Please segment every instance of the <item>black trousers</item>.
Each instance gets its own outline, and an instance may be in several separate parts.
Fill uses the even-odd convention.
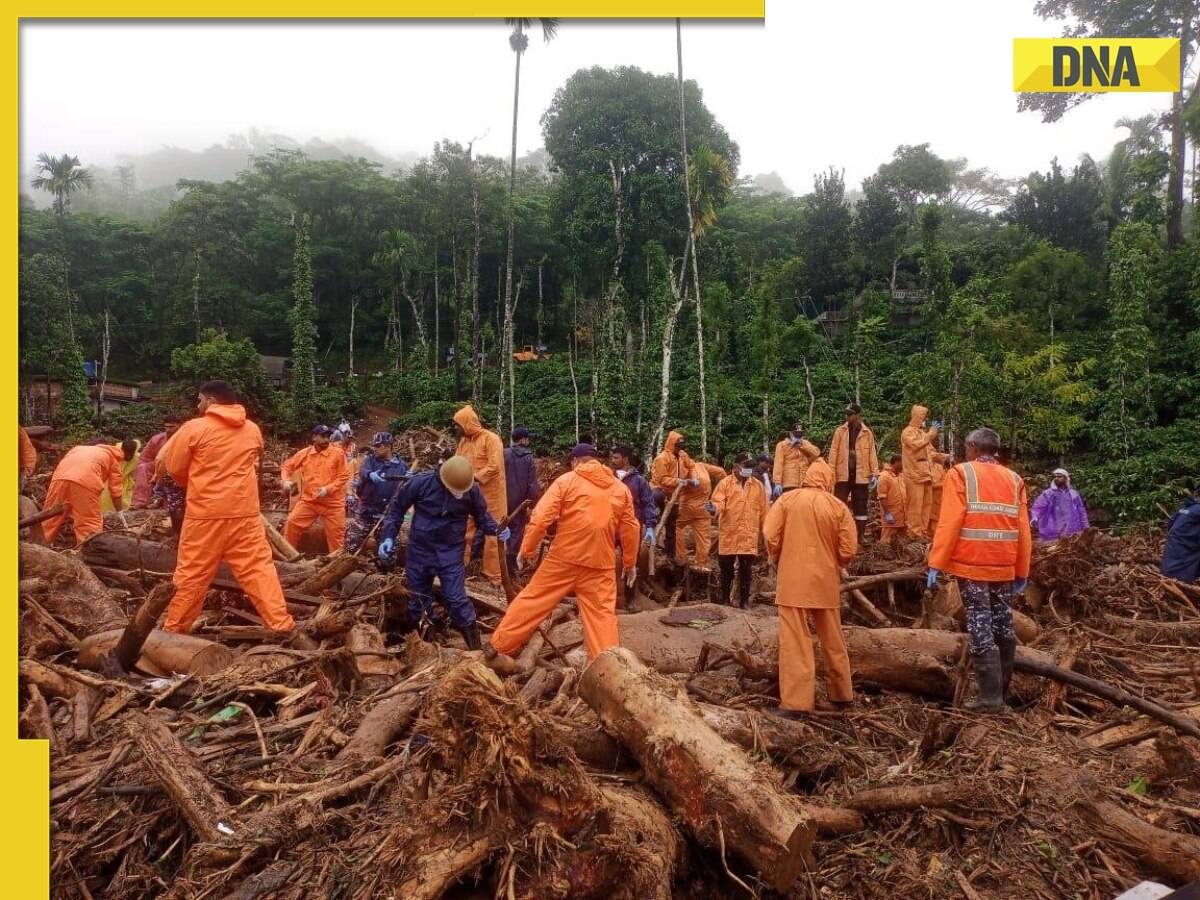
[[[868,518],[869,485],[846,481],[836,483],[834,489],[835,497],[849,506],[854,518],[859,540],[863,539]]]
[[[751,589],[752,568],[756,559],[755,555],[718,554],[721,599],[724,604],[731,604],[733,578],[735,564],[737,565],[740,606],[748,609]]]

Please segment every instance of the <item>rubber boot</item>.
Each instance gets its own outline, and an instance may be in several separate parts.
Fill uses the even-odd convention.
[[[1002,675],[1002,697],[1006,704],[1009,700],[1009,690],[1013,674],[1016,646],[1016,639],[1014,635],[1006,638],[997,638],[996,643],[999,650]]]
[[[482,650],[482,644],[481,637],[477,622],[473,622],[469,625],[457,628],[463,637],[468,649],[475,651]]]
[[[995,646],[982,655],[971,655],[976,673],[978,691],[975,700],[968,704],[968,708],[981,712],[995,712],[1004,709],[1003,692],[1003,678],[1001,664],[1000,650]]]
[[[858,542],[861,547],[865,542],[867,522],[856,518],[855,521],[855,525],[857,534]]]

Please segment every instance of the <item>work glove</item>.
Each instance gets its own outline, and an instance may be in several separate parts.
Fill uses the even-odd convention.
[[[292,481],[284,479],[281,483],[282,491],[286,494],[290,494],[294,488],[294,484]]]
[[[943,423],[941,420],[936,420],[932,422],[931,427],[934,430],[940,431],[942,429]]]
[[[693,479],[689,479],[687,483],[694,488],[698,488],[700,485],[700,480],[695,478],[691,478]]]
[[[936,586],[938,577],[941,571],[935,568],[929,568],[927,576],[927,589],[932,589]]]
[[[323,486],[318,489],[316,496],[317,499],[321,499],[328,495],[328,487]]]
[[[884,518],[885,522],[890,526],[894,526],[895,522],[894,514],[890,512],[886,512]]]
[[[716,509],[715,504],[711,502],[706,502],[705,507],[706,511],[711,515],[716,515]]]
[[[878,481],[878,475],[871,475],[869,481],[869,486],[870,490],[874,491],[877,489]]]
[[[772,489],[772,499],[778,499],[781,495],[783,491],[783,486],[780,484],[775,484]]]
[[[1023,594],[1027,586],[1027,578],[1018,578],[1013,581],[1012,588],[1013,595],[1019,595]]]
[[[511,537],[511,532],[510,528],[506,527],[499,531],[496,536],[498,541],[505,542],[509,541]]]
[[[393,538],[385,538],[379,543],[378,550],[378,555],[382,560],[391,557],[395,546],[395,542]]]
[[[376,470],[369,473],[369,477],[371,481],[377,484],[385,484],[387,480],[379,470]]]
[[[654,527],[646,527],[644,532],[643,541],[647,543],[654,543],[656,540],[656,531]]]
[[[530,560],[523,555],[517,555],[517,570],[519,573],[525,571],[530,566]]]
[[[638,572],[636,566],[629,568],[625,573],[625,585],[630,588],[632,588],[636,582]]]
[[[129,524],[126,516],[124,510],[117,512],[117,516],[123,527],[128,528]]]

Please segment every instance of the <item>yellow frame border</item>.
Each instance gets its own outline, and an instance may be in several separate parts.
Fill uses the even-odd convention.
[[[572,18],[647,20],[656,18],[765,19],[765,0],[572,0],[532,4],[479,0],[413,0],[387,3],[368,0],[329,17],[327,5],[309,0],[293,4],[270,0],[248,4],[222,0],[201,4],[185,4],[168,12],[160,3],[132,0],[104,12],[103,19],[400,19],[503,18],[517,12]],[[16,495],[3,493],[10,537],[5,540],[2,559],[9,564],[11,606],[0,627],[0,641],[9,649],[0,714],[8,724],[8,739],[0,739],[0,782],[6,802],[0,833],[6,864],[5,896],[20,898],[49,897],[49,750],[47,742],[17,739],[18,689],[17,673],[19,602],[15,592],[18,567],[18,544],[14,519],[17,514]],[[4,229],[3,265],[10,288],[10,301],[3,311],[5,365],[10,385],[0,405],[11,422],[18,419],[17,386],[17,307],[19,182],[15,177],[10,190],[11,214]],[[27,8],[16,12],[8,39],[10,65],[4,69],[3,88],[12,134],[5,155],[10,178],[18,172],[19,96],[19,37],[22,20],[97,19],[97,7],[75,1],[48,13]],[[10,434],[5,466],[12,472],[16,462],[16,442]]]

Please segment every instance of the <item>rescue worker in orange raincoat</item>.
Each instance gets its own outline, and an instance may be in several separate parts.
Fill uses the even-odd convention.
[[[835,706],[846,706],[854,701],[849,658],[840,620],[842,570],[857,553],[857,534],[851,511],[831,493],[835,482],[829,466],[810,466],[801,489],[788,492],[773,504],[764,522],[764,537],[770,558],[777,567],[776,603],[779,617],[779,684],[781,704],[776,713],[792,719],[815,708],[815,662],[807,617],[812,617],[822,650],[828,698]]]
[[[224,381],[211,381],[201,386],[198,393],[199,416],[183,423],[158,454],[165,471],[188,496],[173,581],[177,589],[167,609],[164,630],[187,634],[200,614],[209,587],[223,561],[227,565],[266,626],[299,647],[312,648],[316,645],[295,629],[295,623],[287,608],[260,513],[257,470],[264,442],[259,427],[249,420],[232,387]]]
[[[630,492],[598,458],[598,451],[590,444],[578,444],[571,452],[572,471],[559,477],[550,486],[533,510],[518,556],[519,567],[532,561],[549,526],[556,525],[556,534],[542,562],[525,588],[515,597],[484,649],[490,664],[501,670],[511,668],[512,659],[499,659],[517,654],[541,623],[567,594],[576,596],[589,660],[619,643],[616,609],[616,576],[613,563],[616,544],[619,540],[627,586],[635,583],[639,528]]]
[[[931,448],[941,428],[941,422],[935,421],[927,430],[924,426],[929,412],[925,406],[913,405],[909,425],[903,429],[901,436],[902,462],[908,508],[906,518],[908,530],[914,537],[927,537],[932,508],[932,499]]]
[[[23,494],[29,479],[35,471],[38,458],[37,450],[24,428],[19,426],[18,431],[19,492]]]
[[[945,476],[942,510],[929,554],[927,586],[932,590],[941,571],[957,578],[967,619],[971,656],[978,683],[978,697],[970,706],[985,712],[1003,708],[1013,669],[1016,641],[1011,605],[1013,596],[1023,592],[1029,574],[1032,547],[1026,487],[1021,477],[996,461],[1001,440],[991,428],[979,428],[969,434],[965,443],[967,461],[952,468]]]
[[[749,606],[753,565],[758,556],[762,525],[767,513],[768,499],[761,480],[755,477],[755,461],[748,453],[742,453],[736,458],[732,473],[720,481],[713,493],[708,507],[718,522],[718,561],[720,572],[720,587],[722,602],[744,608]],[[732,590],[735,564],[738,570],[739,604],[731,604]]]
[[[943,482],[946,471],[952,463],[950,454],[930,449],[930,466],[932,493],[930,517],[927,530],[930,537],[936,532],[936,528],[939,517],[943,493]]]
[[[797,488],[802,485],[807,470],[812,461],[820,457],[820,449],[805,438],[804,426],[797,422],[786,437],[778,442],[775,448],[774,463],[772,474],[773,488],[773,498],[779,497],[784,491]]]
[[[312,443],[291,456],[281,466],[282,487],[286,495],[294,489],[294,474],[300,474],[300,499],[290,511],[285,524],[285,538],[294,546],[298,544],[306,529],[318,519],[322,520],[327,549],[331,554],[343,546],[346,526],[346,492],[350,477],[350,471],[343,448],[331,443],[332,428],[320,424],[312,430]]]
[[[893,455],[879,477],[877,491],[881,514],[881,528],[880,543],[889,544],[905,532],[907,511],[906,485],[902,477],[902,456]]]
[[[711,481],[706,466],[698,465],[686,451],[686,439],[683,433],[675,430],[668,433],[662,450],[651,465],[650,484],[661,512],[665,510],[672,496],[676,496],[675,505],[660,523],[666,530],[666,545],[674,554],[676,561],[681,563],[687,559],[685,528],[692,527],[694,537],[698,537],[702,530],[707,538],[709,516],[704,506],[711,491]],[[708,557],[708,543],[697,540],[697,564],[706,564]]]
[[[845,422],[835,430],[828,449],[828,461],[835,473],[835,496],[850,507],[855,520],[860,544],[864,538],[868,514],[869,491],[877,486],[880,469],[875,437],[872,431],[862,420],[860,407],[852,404],[845,408]]]
[[[47,510],[61,503],[65,511],[44,521],[43,527],[46,543],[52,545],[68,516],[72,522],[77,547],[90,537],[103,531],[103,520],[101,508],[101,496],[107,486],[112,497],[115,510],[121,512],[123,505],[124,477],[124,464],[138,453],[138,443],[132,440],[127,440],[119,444],[79,445],[67,452],[57,465],[52,475],[43,508]]]
[[[455,412],[453,419],[459,439],[455,454],[466,458],[471,462],[475,481],[479,486],[491,516],[498,521],[506,517],[508,512],[503,440],[497,434],[484,428],[478,415],[469,404]],[[499,548],[495,537],[485,535],[475,527],[475,519],[468,519],[466,539],[469,550],[468,561],[482,557],[482,574],[494,584],[500,583]]]

